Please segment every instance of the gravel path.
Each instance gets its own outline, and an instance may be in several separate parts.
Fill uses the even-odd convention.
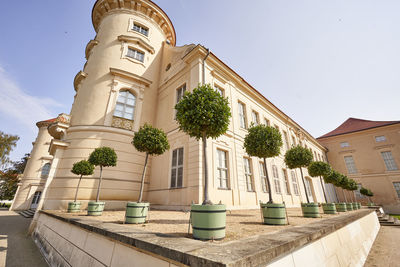
[[[400,227],[388,226],[381,226],[380,230],[369,254],[364,266],[369,267],[393,267],[400,266],[400,252],[399,248],[400,232]]]

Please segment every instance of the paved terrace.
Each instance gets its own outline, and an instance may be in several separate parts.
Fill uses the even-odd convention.
[[[322,215],[322,218],[302,218],[300,209],[288,209],[290,226],[268,226],[261,224],[261,215],[260,210],[244,210],[227,212],[227,238],[222,241],[210,241],[206,242],[194,240],[187,234],[188,228],[189,213],[170,211],[150,211],[150,223],[142,225],[123,225],[124,211],[106,211],[102,217],[89,217],[84,214],[70,214],[58,211],[40,211],[43,213],[87,230],[138,248],[188,265],[205,266],[245,266],[249,264],[256,266],[261,263],[268,263],[280,256],[292,252],[298,248],[317,240],[375,211],[364,209],[333,215]]]

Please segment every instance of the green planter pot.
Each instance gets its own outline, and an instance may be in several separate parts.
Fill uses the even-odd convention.
[[[81,204],[81,202],[69,202],[68,205],[68,211],[66,212],[70,213],[73,213],[80,212]]]
[[[102,214],[103,209],[104,211],[105,202],[100,202],[90,201],[88,204],[87,215],[90,216],[101,216]]]
[[[318,218],[320,217],[319,212],[319,208],[318,203],[303,203],[301,204],[303,215],[304,217],[313,218]]]
[[[353,209],[352,203],[346,203],[346,207],[348,211],[352,211]]]
[[[226,218],[226,206],[222,204],[213,205],[209,205],[191,204],[191,222],[193,230],[193,238],[201,240],[219,240],[225,238]]]
[[[337,213],[335,203],[323,203],[322,206],[324,213],[325,214],[335,214]]]
[[[357,210],[358,208],[358,204],[354,202],[352,204],[353,210]]]
[[[334,204],[336,205],[336,210],[339,212],[345,212],[347,211],[347,207],[346,203],[338,203]]]
[[[358,208],[361,209],[361,203],[358,202],[357,205],[358,203]]]
[[[148,210],[150,205],[150,203],[149,203],[128,202],[126,208],[125,219],[125,223],[132,224],[140,224],[145,223],[148,214]]]
[[[263,212],[264,224],[271,225],[285,225],[287,224],[286,215],[285,205],[284,204],[272,203],[260,203]]]

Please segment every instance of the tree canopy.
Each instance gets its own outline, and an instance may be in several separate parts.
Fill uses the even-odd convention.
[[[117,156],[113,148],[107,147],[99,147],[101,148],[97,148],[90,154],[88,162],[92,164],[92,165],[105,167],[112,166],[116,166],[117,160]]]
[[[320,176],[324,177],[324,178],[329,176],[332,172],[332,170],[329,164],[325,162],[319,161],[314,161],[316,162],[311,162],[309,166],[308,167],[308,172],[310,176],[315,177]]]
[[[228,99],[222,96],[213,88],[208,84],[204,85],[200,85],[191,92],[186,92],[182,99],[175,105],[176,112],[176,119],[179,125],[179,130],[186,132],[189,136],[194,137],[198,140],[205,136],[206,137],[216,138],[223,134],[227,131],[231,114]]]
[[[29,158],[29,154],[25,154],[25,155],[20,161],[16,162],[12,162],[12,166],[4,171],[0,171],[0,199],[6,199],[10,200],[14,198],[15,193],[18,187],[19,178],[20,176],[24,171],[27,162]]]
[[[325,182],[330,183],[336,186],[340,187],[340,184],[343,178],[343,175],[336,171],[337,170],[332,170],[332,171],[328,176],[324,177]]]
[[[280,132],[275,128],[261,124],[259,125],[250,127],[246,136],[244,140],[244,146],[247,153],[251,156],[255,156],[261,158],[265,158],[274,157],[279,155],[282,144],[282,138]]]
[[[308,167],[311,162],[312,162],[313,158],[312,151],[299,145],[288,150],[285,155],[285,159],[284,160],[286,165],[291,169],[304,167]]]
[[[2,169],[4,165],[10,162],[9,155],[12,150],[16,145],[16,144],[19,139],[18,135],[13,135],[7,134],[1,131],[0,132],[0,169]]]
[[[348,177],[342,174],[339,175],[341,175],[341,179],[338,184],[337,186],[341,187],[343,189],[347,189],[349,184],[349,180]]]
[[[74,163],[72,168],[71,171],[73,173],[77,175],[84,175],[84,176],[88,175],[92,175],[94,171],[94,165],[90,163],[86,160],[81,160],[81,161]]]
[[[135,133],[133,139],[132,143],[137,150],[141,152],[145,152],[151,155],[160,155],[170,148],[167,137],[163,130],[155,128],[148,124],[144,124],[144,125],[140,127],[139,131]]]

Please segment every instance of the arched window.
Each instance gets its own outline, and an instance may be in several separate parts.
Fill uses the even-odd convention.
[[[51,165],[50,163],[47,163],[43,165],[41,172],[41,178],[48,178],[49,173]]]
[[[124,118],[129,120],[133,120],[134,116],[134,112],[135,108],[136,98],[133,94],[128,91],[120,91],[118,97],[117,102],[115,107],[114,116]]]

